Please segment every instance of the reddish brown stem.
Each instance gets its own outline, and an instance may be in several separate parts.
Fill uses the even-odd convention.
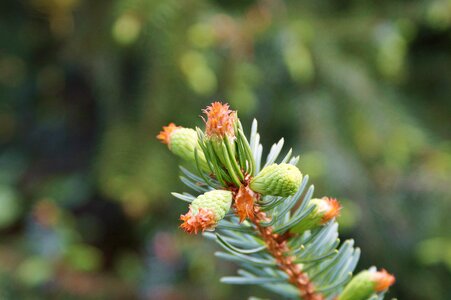
[[[250,219],[257,228],[266,244],[268,248],[268,250],[275,259],[280,269],[286,273],[289,277],[289,281],[298,288],[301,298],[305,300],[324,300],[323,295],[315,292],[313,283],[309,279],[307,274],[302,271],[298,264],[294,262],[294,257],[290,255],[290,250],[287,244],[289,234],[280,235],[273,232],[273,228],[270,226],[265,227],[260,224],[262,222],[268,222],[269,220],[265,213],[260,211],[259,207],[256,205],[254,208],[254,216]]]
[[[248,186],[249,176],[247,176],[245,184],[238,189],[236,188],[231,189],[234,194],[234,208],[241,221],[247,218],[255,225],[265,243],[270,253],[275,259],[279,268],[289,276],[289,281],[298,288],[301,298],[305,300],[324,300],[324,296],[319,293],[315,292],[314,286],[307,274],[302,271],[299,265],[295,263],[295,257],[291,255],[291,252],[288,246],[288,240],[291,236],[289,232],[282,234],[282,235],[275,233],[272,226],[262,226],[261,223],[270,221],[270,219],[265,213],[261,211],[257,203],[260,195],[252,191]]]
[[[307,274],[302,271],[298,264],[294,262],[294,257],[290,255],[290,250],[287,243],[289,236],[289,234],[280,235],[273,232],[273,228],[270,226],[265,227],[260,224],[262,222],[268,222],[269,220],[265,213],[260,211],[259,207],[256,205],[254,208],[254,216],[250,219],[256,227],[260,233],[268,248],[268,250],[275,259],[280,269],[286,273],[289,277],[289,281],[298,288],[301,298],[307,300],[324,300],[324,297],[319,293],[315,292],[313,283],[309,279]]]

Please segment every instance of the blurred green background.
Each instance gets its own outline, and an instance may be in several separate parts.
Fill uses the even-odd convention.
[[[317,196],[330,195],[342,200],[344,207],[339,228],[343,238],[355,238],[363,253],[358,270],[374,264],[396,274],[397,282],[388,295],[402,299],[451,299],[451,20],[451,0],[389,1],[176,0],[13,0],[0,3],[0,299],[246,299],[248,295],[271,295],[255,287],[233,287],[218,283],[219,276],[233,273],[236,267],[213,259],[215,245],[199,237],[187,236],[178,229],[178,216],[187,210],[186,204],[173,198],[169,192],[186,190],[179,181],[178,162],[155,137],[162,126],[172,121],[184,126],[201,126],[200,110],[216,98],[229,102],[238,112],[247,129],[254,117],[258,118],[265,150],[282,136],[302,156],[298,167],[314,181]]]

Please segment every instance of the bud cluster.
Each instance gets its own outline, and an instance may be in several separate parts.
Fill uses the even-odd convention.
[[[253,217],[255,200],[259,195],[266,196],[289,197],[296,193],[302,181],[302,174],[296,166],[284,163],[268,165],[253,177],[256,168],[249,144],[244,134],[236,111],[230,110],[229,105],[215,102],[202,111],[206,114],[205,125],[205,132],[179,126],[172,123],[164,127],[157,138],[167,145],[170,151],[189,162],[195,162],[201,175],[206,172],[203,176],[207,181],[209,176],[223,188],[233,191],[234,197],[234,208],[242,223],[244,219]],[[181,217],[183,222],[182,228],[189,232],[197,232],[212,228],[225,214],[218,211],[217,203],[221,203],[220,193],[216,193],[200,195],[191,205],[189,212]],[[337,215],[340,207],[336,200],[325,200],[323,199],[313,199],[310,204],[318,206],[309,216],[294,228],[293,232],[301,232],[321,225]]]
[[[228,104],[215,102],[202,111],[206,114],[205,125],[205,130],[186,128],[171,123],[164,127],[157,137],[162,143],[167,144],[171,152],[189,162],[195,163],[198,173],[209,186],[210,190],[200,195],[191,202],[188,212],[179,217],[182,222],[180,226],[184,231],[195,234],[209,230],[213,230],[232,208],[241,223],[247,218],[262,232],[271,231],[270,227],[259,227],[262,220],[267,223],[271,223],[270,218],[261,220],[256,217],[266,213],[260,211],[264,205],[261,199],[270,199],[274,202],[292,200],[304,194],[299,190],[303,177],[301,172],[295,165],[284,163],[267,165],[259,172],[248,141],[243,132],[241,124],[237,116],[237,112],[230,109]],[[304,197],[305,212],[290,221],[283,234],[267,234],[272,238],[277,237],[276,246],[284,245],[284,238],[294,236],[300,237],[304,233],[321,227],[338,216],[342,207],[336,199],[327,197],[310,199],[310,201]],[[384,270],[378,271],[371,269],[362,272],[355,276],[346,286],[342,293],[334,299],[339,300],[366,300],[374,294],[387,290],[395,281],[395,277]],[[302,265],[293,264],[295,271]],[[294,206],[287,206],[286,212]]]

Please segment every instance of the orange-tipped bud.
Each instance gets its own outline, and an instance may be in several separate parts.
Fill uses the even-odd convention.
[[[354,276],[352,280],[348,283],[342,293],[337,298],[337,300],[366,300],[376,293],[382,292],[387,290],[390,286],[394,284],[395,280],[394,276],[390,274],[385,270],[378,271],[374,268],[370,268],[369,270],[365,270]]]
[[[181,215],[180,218],[183,222],[180,226],[185,232],[192,234],[192,233],[196,234],[200,231],[202,232],[208,229],[212,229],[216,223],[214,213],[209,209],[199,208],[197,214],[194,214],[191,208],[190,208],[189,212],[184,215]]]
[[[173,131],[179,128],[183,128],[179,126],[177,126],[173,123],[171,123],[167,126],[163,126],[163,130],[157,135],[157,139],[158,139],[164,144],[170,145],[170,137]]]
[[[321,221],[322,225],[326,223],[330,220],[338,216],[339,216],[341,208],[342,208],[340,204],[335,198],[323,197],[322,199],[323,201],[318,205],[322,206],[318,209],[323,213]]]
[[[389,287],[395,283],[395,278],[392,274],[388,273],[385,269],[381,269],[381,271],[378,271],[372,274],[374,280],[376,284],[374,289],[378,292],[384,291],[388,289]]]
[[[208,172],[209,168],[204,155],[198,144],[198,136],[195,130],[189,128],[185,128],[180,126],[176,126],[174,123],[170,123],[168,126],[164,126],[162,131],[156,136],[162,143],[167,144],[169,149],[171,152],[187,161],[195,162],[195,154],[196,148],[201,169]]]
[[[189,211],[185,215],[181,215],[180,218],[183,222],[180,227],[187,232],[197,234],[199,231],[212,230],[217,224],[223,218],[230,208],[232,201],[232,194],[230,191],[220,190],[212,190],[199,196],[191,203]]]
[[[324,197],[320,199],[311,199],[308,205],[314,207],[312,212],[304,218],[296,225],[291,229],[291,232],[296,233],[302,233],[307,230],[310,230],[317,227],[324,225],[332,219],[338,216],[341,209],[341,205],[339,203],[335,198]]]
[[[236,112],[229,109],[229,104],[223,104],[219,102],[214,102],[209,106],[202,111],[207,115],[206,126],[206,135],[209,137],[223,137],[227,134],[230,138],[235,136],[234,129],[234,124],[236,120]]]

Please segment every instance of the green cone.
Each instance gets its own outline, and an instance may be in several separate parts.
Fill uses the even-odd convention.
[[[263,195],[269,195],[287,197],[296,193],[302,180],[302,175],[299,169],[295,166],[288,164],[273,164],[266,167],[255,177],[250,181],[250,189]]]
[[[192,202],[190,207],[194,215],[198,212],[199,208],[209,209],[209,210],[213,211],[216,221],[223,219],[225,215],[229,210],[231,206],[232,200],[232,194],[230,191],[222,190],[214,190],[205,193],[199,196]]]
[[[195,158],[194,153],[195,149],[197,149],[200,165],[203,170],[209,172],[209,168],[204,155],[202,151],[198,145],[198,137],[196,131],[192,129],[188,128],[178,128],[170,134],[169,141],[169,147],[170,151],[187,161],[195,162]]]
[[[345,288],[342,293],[338,298],[338,300],[367,300],[371,295],[375,293],[375,283],[372,278],[372,274],[369,270],[365,270],[356,275]]]

